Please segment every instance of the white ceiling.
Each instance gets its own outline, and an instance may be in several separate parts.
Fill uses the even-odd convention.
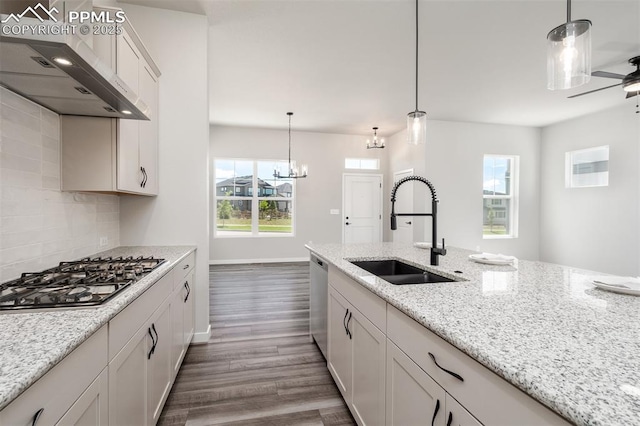
[[[126,0],[135,3],[208,15],[210,25],[209,46],[210,121],[215,124],[271,128],[287,128],[286,111],[294,111],[293,129],[321,132],[368,135],[372,126],[378,126],[382,135],[390,135],[405,127],[406,114],[415,108],[415,4],[413,0],[202,0],[198,1]],[[543,126],[618,105],[628,105],[630,115],[635,112],[635,98],[626,99],[620,86],[575,99],[566,99],[570,95],[614,84],[619,81],[594,77],[587,85],[567,91],[547,91],[546,86],[546,33],[566,19],[566,2],[562,0],[440,1],[420,0],[420,47],[419,106],[431,119],[534,126]],[[634,70],[625,60],[640,53],[640,0],[572,1],[572,19],[590,19],[593,23],[593,69],[625,74]]]

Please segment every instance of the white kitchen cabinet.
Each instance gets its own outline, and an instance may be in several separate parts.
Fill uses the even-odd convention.
[[[114,426],[127,424],[144,426],[149,424],[147,404],[147,370],[148,355],[152,346],[152,333],[149,328],[141,327],[118,354],[109,364],[109,424]]]
[[[485,424],[494,426],[531,426],[548,425],[569,426],[568,422],[549,409],[492,372],[464,353],[389,304],[387,314],[387,337],[448,393],[449,401],[456,401],[461,405],[460,410],[451,402],[453,416],[452,420],[462,425]],[[467,411],[473,415],[464,417]]]
[[[173,368],[172,361],[170,299],[167,299],[165,303],[160,307],[150,321],[151,330],[155,335],[155,348],[153,348],[151,355],[148,359],[147,388],[148,399],[147,404],[148,414],[148,418],[151,424],[156,424],[170,390],[173,378]]]
[[[193,290],[195,287],[195,270],[194,268],[195,256],[191,255],[176,266],[174,274],[174,288],[171,305],[172,337],[172,361],[174,378],[177,373],[194,334],[194,297]]]
[[[136,94],[147,105],[149,120],[136,120],[71,116],[61,116],[61,139],[62,191],[88,191],[150,195],[158,195],[158,139],[159,135],[158,110],[158,88],[160,72],[135,31],[126,20],[121,27],[122,33],[116,36],[100,36],[94,45],[94,53],[106,64],[112,67],[130,90]],[[117,9],[95,8],[96,12],[109,11],[114,14]]]
[[[78,347],[42,377],[33,384],[0,412],[0,425],[25,426],[34,424],[49,425],[68,420],[65,424],[73,424],[75,420],[85,418],[83,414],[87,409],[90,413],[92,406],[96,408],[98,418],[105,424],[104,407],[106,400],[106,394],[100,384],[97,389],[93,385],[107,364],[108,327],[104,326]],[[86,393],[93,394],[98,392],[99,396],[83,398]]]
[[[392,342],[387,339],[387,354],[386,425],[413,426],[431,424],[441,426],[445,425],[445,412],[446,394],[444,389],[440,386]]]
[[[122,349],[118,351],[109,364],[109,424],[114,425],[132,424],[139,425],[154,425],[158,419],[173,382],[171,304],[170,296],[174,277],[169,273],[163,277],[113,320],[110,343],[117,348],[120,341],[127,338],[130,328],[138,328]]]
[[[108,426],[108,372],[106,367],[100,374],[59,421],[55,426]]]
[[[329,337],[328,344],[328,368],[345,400],[349,405],[351,392],[351,383],[352,377],[351,370],[353,353],[351,349],[351,342],[346,327],[349,311],[349,303],[334,289],[330,286],[329,291],[328,316],[328,333]]]
[[[385,425],[385,368],[386,339],[383,333],[378,329],[361,313],[334,288],[329,287],[329,355],[328,363],[329,369],[353,415],[359,425]]]

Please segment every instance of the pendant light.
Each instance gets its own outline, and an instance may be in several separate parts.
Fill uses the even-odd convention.
[[[555,28],[548,33],[547,38],[547,89],[552,90],[560,90],[578,87],[588,82],[591,76],[591,20],[571,20],[571,0],[567,0],[567,22]]]
[[[286,112],[289,118],[288,137],[288,175],[281,175],[280,170],[276,169],[274,171],[274,178],[279,179],[293,179],[306,178],[308,174],[308,167],[305,163],[301,165],[300,169],[297,168],[296,162],[291,160],[291,118],[294,112]]]
[[[416,68],[415,96],[416,100],[415,105],[415,111],[409,113],[407,117],[407,143],[414,145],[422,144],[426,143],[426,112],[418,110],[418,76],[419,78],[418,67],[419,58],[418,53],[419,42],[418,21],[418,0],[415,1],[416,12],[416,60],[415,64]]]
[[[366,148],[368,149],[385,148],[385,146],[384,139],[378,139],[377,134],[378,127],[373,127],[374,132],[374,136],[371,142],[368,138],[366,144]]]

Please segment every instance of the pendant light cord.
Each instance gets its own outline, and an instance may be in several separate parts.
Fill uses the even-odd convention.
[[[567,0],[567,23],[571,22],[571,0]]]
[[[418,56],[418,51],[419,51],[418,47],[419,43],[418,24],[418,0],[416,0],[416,78],[415,76],[416,84],[416,101],[415,110],[417,113],[418,109]]]

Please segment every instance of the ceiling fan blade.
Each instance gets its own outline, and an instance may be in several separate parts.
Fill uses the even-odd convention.
[[[620,83],[614,85],[608,86],[582,93],[570,96],[567,97],[570,98],[574,98],[589,94],[604,90],[610,88],[619,86],[623,84],[624,83]]]
[[[591,73],[592,76],[608,78],[621,79],[622,79],[626,76],[619,74],[602,71],[596,71]]]
[[[639,94],[639,92],[628,92],[626,96],[626,99],[630,98],[634,96],[638,96]]]

